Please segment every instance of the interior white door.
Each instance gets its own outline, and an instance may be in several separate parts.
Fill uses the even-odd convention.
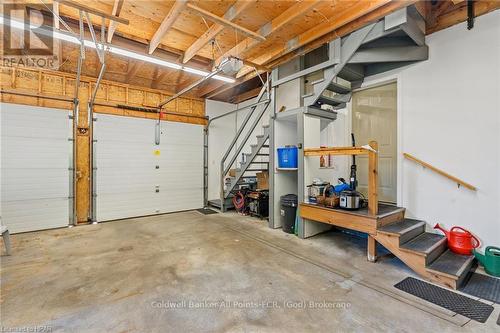
[[[173,122],[161,121],[160,145],[155,143],[156,120],[99,114],[94,128],[96,169],[96,217],[98,221],[112,220],[199,208],[203,206],[203,126]]]
[[[40,230],[67,226],[69,222],[70,161],[72,157],[72,141],[67,140],[72,137],[72,129],[68,111],[55,109],[4,103],[0,103],[1,123],[1,214],[2,224],[6,225],[12,233]]]
[[[379,146],[379,200],[385,202],[396,203],[397,198],[397,88],[396,82],[385,85],[367,89],[354,93],[352,101],[352,127],[355,137],[357,145],[363,145],[372,140],[377,141]],[[367,175],[368,165],[368,158],[364,155],[358,155],[356,158],[358,182],[359,184],[358,190],[367,196],[368,179]]]

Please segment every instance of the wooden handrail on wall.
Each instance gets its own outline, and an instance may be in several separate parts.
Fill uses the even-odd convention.
[[[451,180],[456,183],[457,183],[458,187],[463,186],[468,189],[473,191],[477,191],[477,188],[474,186],[439,169],[413,156],[407,153],[403,153],[404,157],[417,163]]]

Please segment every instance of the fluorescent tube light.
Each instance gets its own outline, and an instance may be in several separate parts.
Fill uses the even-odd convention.
[[[138,53],[114,46],[110,45],[105,45],[106,50],[113,54],[147,62],[166,67],[178,70],[182,70],[200,76],[206,76],[210,74],[210,72],[181,65],[154,57]],[[45,29],[33,25],[29,25],[29,29],[38,29],[39,33],[50,35],[57,39],[76,44],[80,44],[80,40],[76,37],[68,33],[61,31]],[[7,19],[0,15],[0,24],[4,25],[8,22],[11,27],[23,30],[25,29],[25,23],[12,19]],[[218,75],[214,75],[212,78],[225,82],[232,83],[236,82],[234,78]],[[84,46],[96,49],[96,44],[92,41],[88,40],[84,40]],[[103,44],[99,43],[97,44],[101,45]]]

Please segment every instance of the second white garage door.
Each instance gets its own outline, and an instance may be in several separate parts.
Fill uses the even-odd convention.
[[[160,145],[155,145],[155,120],[98,114],[94,127],[96,171],[96,220],[103,221],[201,208],[203,204],[203,127],[199,125],[161,121]]]

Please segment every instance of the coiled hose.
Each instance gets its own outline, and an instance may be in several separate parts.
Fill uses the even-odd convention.
[[[239,191],[232,199],[233,204],[238,212],[243,213],[244,213],[245,202],[245,198],[243,194]]]

